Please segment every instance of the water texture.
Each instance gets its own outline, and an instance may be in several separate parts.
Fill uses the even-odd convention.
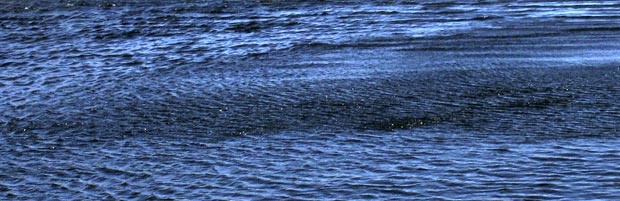
[[[354,1],[0,1],[0,156],[0,199],[117,200],[187,199],[210,200],[402,200],[419,199],[442,200],[620,200],[620,137],[620,1],[483,1]]]

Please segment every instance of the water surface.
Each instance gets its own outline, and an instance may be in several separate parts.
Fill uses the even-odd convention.
[[[287,199],[296,200],[373,199],[492,200],[590,199],[617,200],[620,181],[620,151],[617,147],[620,116],[620,22],[620,3],[613,1],[350,1],[185,1],[6,1],[0,4],[0,147],[0,198],[9,199]]]

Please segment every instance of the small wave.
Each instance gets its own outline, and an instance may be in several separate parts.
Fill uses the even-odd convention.
[[[133,30],[123,31],[119,31],[116,33],[110,33],[100,34],[96,36],[95,35],[95,39],[110,39],[129,38],[133,38],[142,35],[142,31],[137,29],[131,29]]]
[[[568,29],[565,31],[570,32],[616,32],[620,31],[620,27],[590,27],[586,28],[576,28]]]

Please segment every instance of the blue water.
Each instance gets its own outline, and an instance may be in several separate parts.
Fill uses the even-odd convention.
[[[188,1],[173,3],[166,1],[6,1],[0,3],[0,153],[0,200],[148,200],[171,199],[210,200],[570,200],[620,200],[620,152],[619,143],[620,100],[620,3],[613,1],[350,1]]]

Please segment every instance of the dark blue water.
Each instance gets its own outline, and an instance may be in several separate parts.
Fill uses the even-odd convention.
[[[8,1],[0,2],[0,153],[0,200],[148,200],[171,199],[210,200],[562,200],[620,200],[620,84],[620,3],[615,1],[432,1],[176,1]]]

